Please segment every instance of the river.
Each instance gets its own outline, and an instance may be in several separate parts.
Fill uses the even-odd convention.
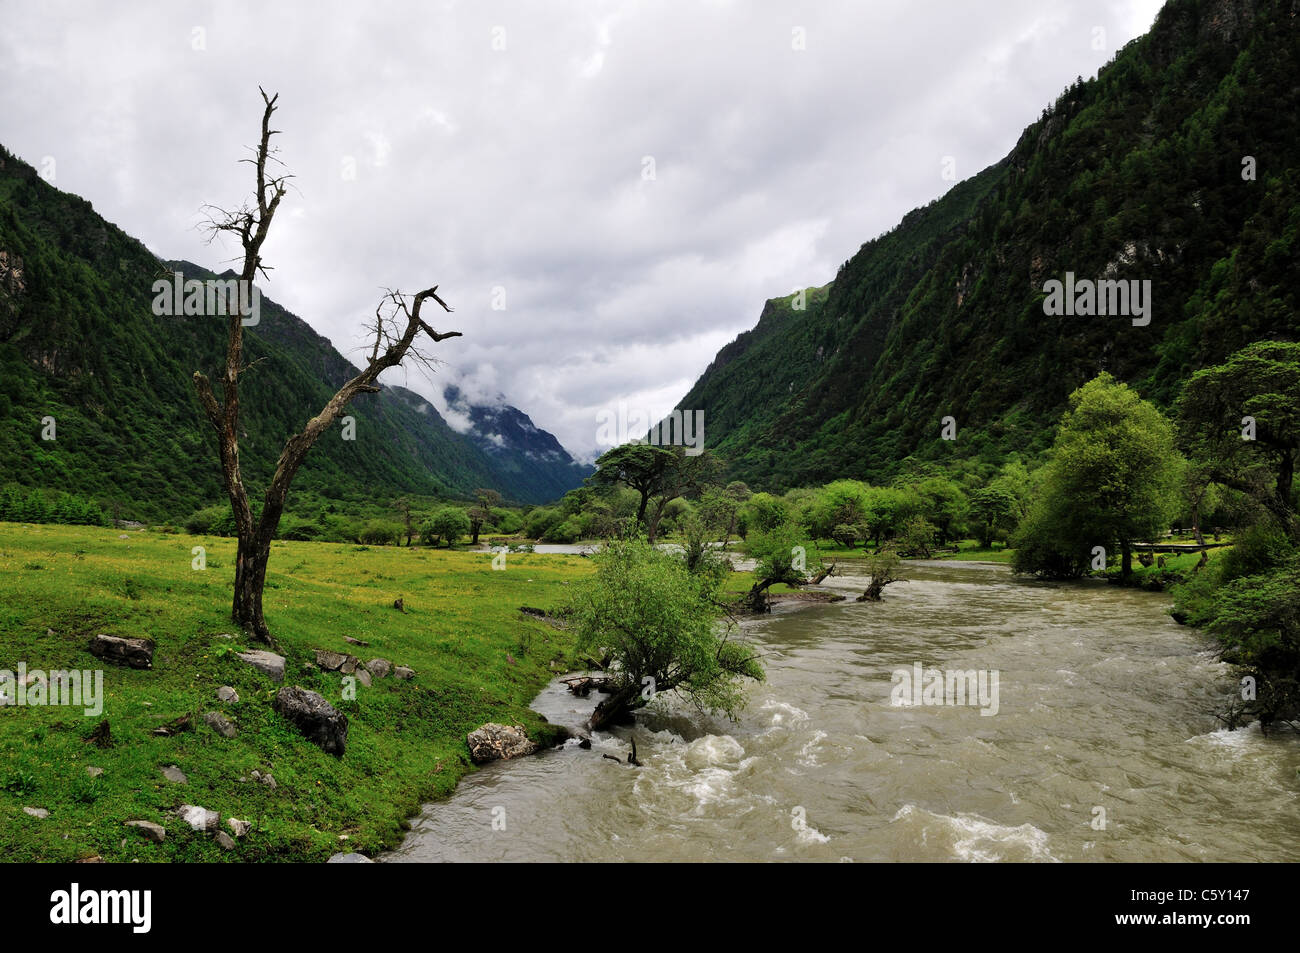
[[[883,602],[786,605],[744,627],[765,658],[768,681],[751,687],[749,704],[734,724],[681,707],[641,715],[636,726],[597,736],[591,751],[570,744],[540,756],[487,766],[463,779],[451,799],[426,806],[402,845],[383,861],[1284,861],[1300,857],[1300,738],[1262,735],[1256,725],[1230,733],[1212,717],[1236,689],[1229,667],[1215,660],[1207,637],[1167,617],[1168,596],[1091,583],[1051,584],[1020,580],[999,564],[905,563],[908,581],[888,587]],[[977,670],[997,674],[997,714],[984,715],[978,705],[892,705],[893,673],[917,664],[946,670]],[[533,705],[551,721],[577,725],[591,708],[553,682]],[[867,584],[849,562],[844,574],[826,585],[853,598]],[[625,757],[634,736],[642,768],[613,763],[601,753]]]

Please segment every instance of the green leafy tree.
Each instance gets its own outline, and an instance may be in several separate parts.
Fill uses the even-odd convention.
[[[444,539],[449,547],[455,544],[461,537],[470,534],[470,519],[464,510],[457,507],[447,506],[437,511],[425,525],[429,527],[436,546],[438,539]]]
[[[657,549],[643,539],[614,539],[595,557],[596,573],[574,586],[569,606],[579,652],[613,658],[609,673],[614,691],[597,706],[587,726],[593,731],[622,719],[660,693],[678,692],[702,710],[734,717],[745,703],[743,679],[763,680],[763,669],[754,650],[734,637],[734,628],[723,623],[717,600],[717,579],[708,573],[692,574],[680,558]]]
[[[983,548],[989,548],[997,537],[1009,535],[1019,523],[1020,505],[1012,489],[996,481],[988,486],[974,491],[970,496],[970,512],[977,538]]]
[[[754,493],[746,505],[749,531],[764,534],[769,533],[789,523],[791,515],[789,505],[781,498],[765,492]]]
[[[752,534],[746,541],[746,554],[756,562],[752,573],[754,582],[744,600],[745,607],[754,612],[765,612],[770,610],[767,593],[772,586],[782,584],[797,588],[811,583],[820,582],[827,574],[815,552],[810,556],[811,543],[802,537],[799,530],[791,524],[781,524],[764,533]]]
[[[1180,441],[1195,459],[1206,463],[1211,480],[1247,494],[1265,508],[1292,539],[1300,539],[1294,494],[1294,476],[1300,448],[1300,343],[1273,341],[1253,343],[1232,355],[1225,363],[1196,372],[1185,386],[1178,403]]]
[[[1077,576],[1086,569],[1094,546],[1121,551],[1123,575],[1132,574],[1131,543],[1159,535],[1177,509],[1182,463],[1174,444],[1174,429],[1158,410],[1126,385],[1103,373],[1074,392],[1057,434],[1040,493],[1017,535],[1013,568],[1018,572],[1059,577]]]

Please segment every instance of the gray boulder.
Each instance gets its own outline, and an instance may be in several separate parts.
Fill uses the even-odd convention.
[[[237,692],[232,686],[223,686],[217,689],[216,697],[221,701],[225,703],[237,703],[241,700]]]
[[[392,674],[393,667],[391,662],[382,658],[375,658],[365,663],[365,668],[374,676],[378,678],[385,678]]]
[[[373,860],[361,854],[353,852],[354,853],[336,853],[329,858],[326,863],[374,863]]]
[[[345,715],[338,711],[319,694],[298,686],[282,688],[275,697],[273,707],[306,737],[327,753],[342,757],[346,748],[348,721]]]
[[[393,669],[393,676],[401,680],[409,680],[415,677],[415,673],[413,669],[405,666],[398,666]]]
[[[164,841],[166,833],[165,828],[153,822],[141,820],[125,821],[125,826],[132,827],[139,831],[139,833],[147,839],[159,843]]]
[[[264,650],[253,650],[237,655],[241,660],[258,670],[268,675],[277,682],[283,681],[285,670],[286,661],[283,656]]]
[[[108,663],[126,666],[137,669],[151,669],[156,644],[152,640],[140,638],[124,638],[99,634],[91,642],[90,651],[94,656]]]
[[[315,649],[314,654],[316,664],[326,671],[335,671],[345,664],[349,657],[347,654],[327,650]]]
[[[229,739],[234,739],[237,735],[237,730],[233,724],[224,716],[216,712],[209,712],[204,715],[204,721],[218,734],[224,738]]]
[[[523,726],[510,726],[493,723],[488,723],[466,735],[472,761],[478,765],[497,760],[506,760],[532,754],[539,750],[539,746],[528,738]]]

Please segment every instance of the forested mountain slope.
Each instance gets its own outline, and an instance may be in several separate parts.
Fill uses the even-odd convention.
[[[177,518],[195,508],[224,499],[214,441],[195,398],[191,375],[200,369],[214,379],[224,361],[225,323],[222,318],[154,316],[152,282],[179,269],[189,278],[217,277],[190,262],[161,262],[141,244],[96,214],[89,202],[51,187],[31,167],[0,149],[0,481],[67,490],[113,504],[122,515],[150,519]],[[539,503],[579,484],[586,471],[567,458],[534,459],[515,446],[499,446],[488,454],[475,433],[455,433],[429,402],[403,387],[387,386],[381,394],[360,396],[349,411],[356,420],[356,441],[334,436],[321,440],[309,456],[296,486],[337,496],[342,493],[468,495],[479,486],[495,488],[509,499]],[[331,344],[300,319],[263,296],[259,324],[245,329],[246,357],[252,366],[243,378],[241,464],[256,486],[267,480],[286,437],[300,429],[355,369]],[[42,440],[42,417],[55,418],[55,440]]]
[[[1130,42],[1094,80],[1075,83],[1023,133],[1010,155],[907,217],[891,232],[862,246],[827,287],[808,291],[806,310],[793,310],[791,297],[767,302],[757,326],[723,349],[678,406],[705,411],[709,446],[727,457],[734,476],[776,490],[848,476],[886,481],[907,457],[937,460],[955,455],[996,460],[1011,452],[1041,452],[1070,392],[1105,369],[1166,407],[1190,373],[1257,339],[1296,339],[1300,241],[1300,0],[1170,0],[1147,35]],[[1139,327],[1126,316],[1045,315],[1044,284],[1071,272],[1079,279],[1151,280],[1151,323]],[[957,420],[957,440],[940,440],[941,418]]]

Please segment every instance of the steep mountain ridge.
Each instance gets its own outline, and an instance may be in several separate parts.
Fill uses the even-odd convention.
[[[728,458],[733,475],[776,490],[845,476],[887,481],[909,457],[925,460],[970,457],[994,461],[1014,452],[1036,454],[1049,444],[1051,427],[1072,390],[1104,369],[1166,406],[1189,373],[1258,338],[1296,338],[1300,208],[1295,191],[1300,153],[1300,4],[1292,0],[1170,0],[1147,35],[1128,44],[1092,81],[1074,83],[1025,131],[1007,157],[904,218],[894,230],[862,246],[803,312],[793,310],[791,297],[768,301],[757,326],[723,349],[677,407],[705,410],[710,446]],[[1047,316],[1043,311],[1044,282],[1071,273],[1087,279],[1151,280],[1154,320],[1143,328],[1122,317]],[[955,417],[959,439],[940,440],[941,419]]]
[[[97,215],[89,202],[51,187],[31,167],[0,148],[0,447],[0,481],[64,489],[112,503],[121,514],[153,519],[172,518],[223,498],[212,435],[198,408],[190,375],[200,369],[213,378],[224,359],[224,321],[219,318],[154,316],[152,282],[175,271],[203,281],[219,276],[189,262],[161,262],[143,245]],[[491,487],[517,502],[544,502],[579,484],[583,475],[567,460],[534,459],[508,447],[488,454],[472,436],[456,433],[429,402],[403,387],[386,385],[380,394],[360,396],[349,410],[356,419],[356,440],[328,436],[313,447],[296,485],[331,495],[408,493],[468,497],[477,486]],[[301,427],[355,368],[303,320],[263,296],[259,323],[245,330],[248,370],[242,384],[241,462],[254,487],[264,484],[286,437]],[[54,440],[42,439],[42,419],[55,419]]]

